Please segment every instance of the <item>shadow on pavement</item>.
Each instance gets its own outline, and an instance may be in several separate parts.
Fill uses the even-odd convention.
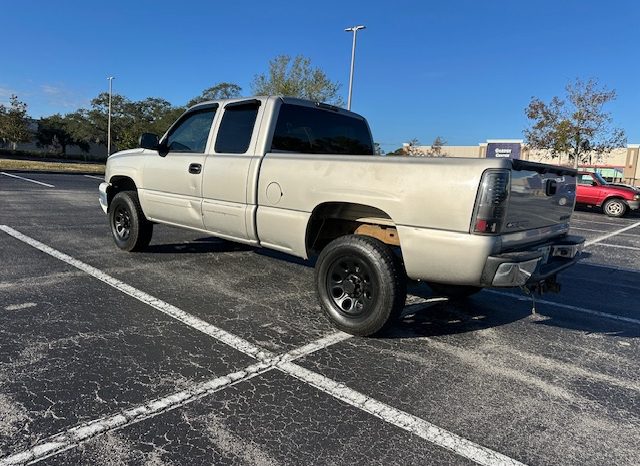
[[[213,237],[206,237],[193,240],[188,242],[168,244],[150,244],[143,252],[150,253],[221,253],[226,252],[249,251],[255,248],[248,245],[228,241]]]

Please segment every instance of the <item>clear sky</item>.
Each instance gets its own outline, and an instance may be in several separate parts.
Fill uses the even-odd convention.
[[[352,37],[343,28],[362,23],[368,28],[358,34],[352,109],[369,119],[375,139],[388,151],[415,137],[427,145],[439,134],[452,145],[474,145],[491,138],[520,138],[527,123],[523,110],[533,95],[545,99],[563,93],[565,84],[576,77],[595,77],[618,92],[618,100],[609,106],[616,124],[626,130],[630,143],[640,143],[640,2],[631,0],[563,0],[521,1],[517,0],[383,1],[232,1],[40,0],[4,0],[1,10],[0,49],[0,102],[6,102],[12,92],[28,103],[31,117],[74,111],[108,87],[107,76],[114,75],[114,91],[134,100],[156,95],[180,106],[209,86],[222,81],[237,83],[248,96],[254,75],[266,71],[269,60],[279,54],[306,55],[333,80],[341,82],[346,102]]]

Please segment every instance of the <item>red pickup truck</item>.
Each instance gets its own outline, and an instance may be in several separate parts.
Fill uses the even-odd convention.
[[[601,207],[606,215],[613,217],[622,217],[630,210],[638,210],[640,207],[640,190],[630,187],[609,184],[600,174],[589,172],[578,172],[576,191],[576,204],[578,204]]]

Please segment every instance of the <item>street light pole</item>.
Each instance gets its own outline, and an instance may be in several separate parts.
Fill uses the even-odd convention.
[[[109,84],[109,90],[108,113],[108,129],[107,150],[107,156],[111,155],[111,115],[112,93],[112,82],[114,78],[112,76],[108,78]]]
[[[348,101],[347,105],[347,109],[350,110],[351,108],[352,91],[354,70],[355,58],[356,41],[357,31],[366,28],[363,24],[345,29],[345,32],[353,32],[352,52],[351,57],[350,75],[349,82]]]

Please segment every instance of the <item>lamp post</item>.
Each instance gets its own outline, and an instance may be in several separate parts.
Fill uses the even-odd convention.
[[[112,93],[112,82],[114,78],[112,76],[107,78],[109,82],[109,90],[108,113],[108,128],[107,149],[107,156],[111,155],[111,115]]]
[[[363,25],[359,25],[351,27],[345,29],[345,32],[353,32],[353,40],[352,47],[351,62],[349,83],[349,87],[347,109],[349,110],[351,109],[351,105],[352,91],[354,70],[355,56],[356,41],[357,31],[367,28]]]

